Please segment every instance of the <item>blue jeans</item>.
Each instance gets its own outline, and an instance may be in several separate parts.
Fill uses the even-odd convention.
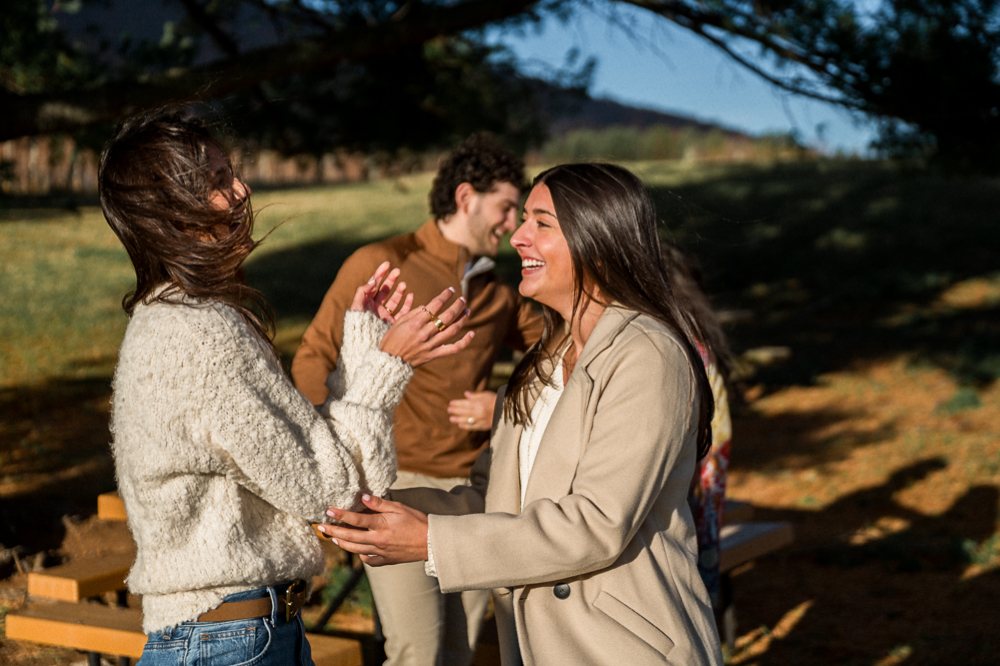
[[[283,609],[277,604],[276,594],[286,590],[287,584],[228,595],[223,602],[251,600],[271,596],[273,613],[266,617],[220,622],[187,622],[150,634],[137,666],[314,666],[309,645],[305,637],[301,614],[286,623]]]

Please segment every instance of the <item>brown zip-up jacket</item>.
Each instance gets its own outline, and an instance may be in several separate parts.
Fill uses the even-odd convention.
[[[426,303],[449,286],[466,296],[471,313],[463,331],[474,330],[476,334],[469,347],[458,354],[436,360],[417,368],[395,413],[394,432],[399,469],[442,478],[467,476],[490,433],[465,431],[450,422],[447,407],[450,400],[462,398],[465,390],[485,390],[500,346],[523,351],[541,336],[542,319],[512,287],[501,282],[492,270],[471,277],[466,285],[462,285],[467,263],[473,259],[466,249],[443,238],[432,219],[415,231],[363,247],[345,261],[306,332],[292,365],[292,376],[297,387],[313,404],[321,404],[327,395],[326,379],[335,366],[342,341],[344,315],[352,301],[357,287],[366,282],[378,266],[386,259],[399,268],[416,305]]]

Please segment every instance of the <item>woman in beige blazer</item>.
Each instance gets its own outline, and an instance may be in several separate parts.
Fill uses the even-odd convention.
[[[473,485],[446,492],[423,489],[393,491],[392,500],[364,499],[374,514],[365,515],[330,509],[330,517],[358,529],[328,524],[321,529],[372,566],[425,559],[445,592],[488,587],[493,590],[503,664],[722,664],[721,651],[709,599],[696,567],[697,551],[694,523],[686,499],[698,456],[710,444],[713,403],[705,372],[692,341],[701,337],[694,320],[677,306],[660,253],[655,211],[646,190],[632,173],[612,165],[578,164],[555,167],[539,175],[526,202],[523,223],[511,239],[522,260],[521,294],[542,304],[546,325],[542,340],[524,356],[500,397],[491,445],[473,468]]]

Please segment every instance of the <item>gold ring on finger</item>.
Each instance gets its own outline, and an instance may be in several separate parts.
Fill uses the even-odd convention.
[[[432,320],[437,319],[437,315],[433,313],[424,306],[420,306],[420,309],[426,313]]]
[[[446,324],[441,320],[437,317],[436,316],[433,319],[433,320],[434,325],[439,329],[437,330],[442,331],[446,328]]]

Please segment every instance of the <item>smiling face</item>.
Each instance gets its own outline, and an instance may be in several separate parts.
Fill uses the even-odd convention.
[[[520,197],[520,190],[510,183],[501,182],[495,184],[488,192],[482,193],[477,192],[469,186],[468,213],[465,235],[461,243],[474,255],[496,257],[499,251],[502,238],[515,229],[517,209]]]
[[[574,301],[574,269],[569,249],[558,220],[549,188],[543,183],[537,185],[531,190],[524,207],[523,222],[511,238],[511,243],[521,257],[522,266],[519,290],[521,295],[532,299],[557,311],[567,321],[571,321]]]

